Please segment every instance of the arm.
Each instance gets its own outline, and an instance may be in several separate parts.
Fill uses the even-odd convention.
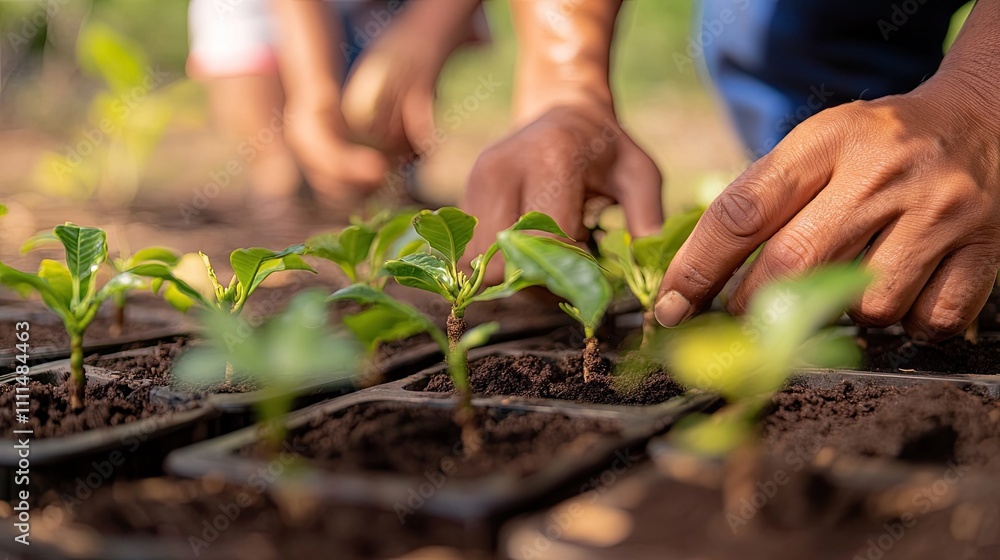
[[[337,46],[341,40],[339,29],[329,24],[330,14],[324,2],[317,0],[271,0],[277,20],[279,66],[286,97],[284,120],[286,138],[311,185],[332,203],[341,206],[353,205],[365,192],[378,188],[382,183],[388,164],[382,154],[370,148],[352,143],[340,108],[342,61]]]
[[[886,326],[901,320],[912,335],[935,339],[958,333],[980,312],[996,279],[1000,256],[1000,104],[995,87],[1000,75],[1000,0],[980,0],[936,75],[912,92],[870,101],[858,101],[824,111],[800,124],[774,150],[751,166],[713,202],[690,238],[677,254],[663,280],[655,316],[666,326],[676,326],[707,305],[755,248],[768,242],[737,288],[730,303],[731,311],[742,312],[752,292],[771,279],[797,274],[828,261],[849,261],[864,253],[864,262],[876,278],[850,313],[861,325]]]
[[[656,232],[662,223],[661,176],[654,163],[621,128],[615,116],[609,80],[609,61],[616,15],[621,1],[513,0],[512,8],[519,47],[514,94],[515,132],[481,154],[470,175],[463,205],[481,220],[470,255],[482,250],[499,230],[509,226],[522,213],[533,210],[549,213],[563,229],[578,239],[586,234],[582,223],[586,202],[598,196],[620,201],[633,235],[647,235]],[[495,269],[489,276],[496,279]]]

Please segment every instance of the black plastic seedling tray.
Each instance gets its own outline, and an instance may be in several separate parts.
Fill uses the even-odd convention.
[[[212,407],[195,405],[193,408],[122,425],[93,430],[65,436],[39,439],[29,434],[17,434],[13,437],[29,437],[30,484],[28,488],[33,501],[44,491],[55,490],[70,496],[85,495],[114,478],[151,476],[162,473],[163,460],[170,450],[203,440],[217,433],[220,413]],[[21,450],[15,447],[15,441],[7,440],[9,444],[0,446],[0,500],[11,500],[26,488],[14,477],[19,468]],[[68,368],[57,364],[31,373],[29,377],[34,380],[53,384],[64,383],[68,377]],[[108,372],[87,366],[88,383],[106,383],[112,378]],[[14,375],[0,376],[0,383],[14,383]]]
[[[641,448],[648,439],[690,411],[705,406],[710,399],[699,396],[678,398],[661,406],[659,415],[633,414],[616,410],[595,409],[571,403],[558,405],[507,402],[500,399],[473,399],[474,406],[498,414],[513,414],[531,412],[565,414],[569,416],[603,419],[621,424],[620,436],[604,438],[578,457],[560,457],[539,473],[523,478],[493,475],[472,481],[453,481],[428,498],[421,508],[422,513],[458,520],[486,519],[541,499],[553,489],[607,466],[620,451]],[[244,483],[251,474],[265,466],[267,462],[235,455],[238,450],[252,445],[259,440],[258,430],[252,427],[228,435],[175,451],[167,458],[167,470],[176,475],[194,478],[212,475],[236,484]],[[394,505],[405,502],[414,483],[411,477],[388,474],[346,474],[312,468],[296,480],[307,487],[311,495],[349,504],[392,510]],[[335,416],[356,405],[389,402],[451,410],[455,399],[402,395],[377,387],[348,395],[298,411],[288,416],[286,426],[290,431],[305,426],[316,417]]]

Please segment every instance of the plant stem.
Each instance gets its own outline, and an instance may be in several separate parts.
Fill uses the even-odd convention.
[[[482,446],[482,439],[476,427],[476,417],[474,408],[472,404],[472,393],[468,375],[467,354],[463,351],[454,349],[448,354],[447,361],[449,372],[459,397],[454,417],[456,422],[461,427],[461,441],[463,445],[463,454],[468,457],[476,453]]]
[[[964,339],[968,342],[973,345],[978,344],[979,338],[979,321],[978,316],[966,329],[964,333]]]
[[[227,361],[225,369],[225,378],[227,382],[231,382],[234,375],[234,369],[232,363]]]
[[[602,361],[598,341],[596,337],[591,336],[585,339],[585,348],[583,352],[583,373],[585,382],[590,382],[594,374],[602,369]]]
[[[643,316],[642,333],[642,337],[640,345],[640,349],[646,349],[655,335],[658,324],[656,320],[653,307],[644,311]]]
[[[83,339],[82,334],[75,334],[70,334],[70,368],[69,389],[70,407],[75,411],[82,410],[85,396],[86,379],[84,369]]]
[[[115,312],[110,330],[110,333],[114,338],[122,335],[124,331],[125,319],[125,307],[124,303],[119,304],[115,303]]]
[[[460,312],[457,314],[453,307],[446,321],[446,330],[449,342],[449,349],[454,353],[460,338],[464,335],[467,330],[467,324],[464,318],[464,313]]]

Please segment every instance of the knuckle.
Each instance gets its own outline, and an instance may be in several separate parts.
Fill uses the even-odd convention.
[[[858,306],[849,314],[859,325],[874,327],[886,327],[895,323],[901,319],[903,314],[898,303],[887,297],[880,296],[874,297],[867,297],[866,295]]]
[[[944,338],[960,332],[964,329],[972,322],[973,317],[969,311],[970,310],[943,305],[935,305],[923,320],[918,320],[918,324],[931,336],[935,338]]]
[[[712,221],[720,227],[724,233],[741,238],[748,238],[756,236],[763,230],[767,222],[767,217],[760,193],[763,189],[752,183],[735,184],[724,191],[709,207],[708,211]]]
[[[777,278],[788,276],[807,270],[816,260],[818,255],[815,245],[806,236],[795,230],[790,230],[769,240],[760,255],[761,265],[772,277]]]
[[[981,192],[974,184],[967,181],[951,181],[947,188],[936,190],[923,204],[923,212],[931,222],[932,226],[947,223],[953,223],[957,221],[966,222],[978,215],[981,209],[987,207],[982,204]]]

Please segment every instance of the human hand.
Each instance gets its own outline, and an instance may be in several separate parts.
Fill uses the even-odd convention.
[[[801,273],[824,262],[851,261],[864,252],[863,261],[875,278],[849,313],[859,324],[882,327],[901,320],[908,333],[938,340],[962,331],[977,315],[995,282],[1000,259],[1000,126],[989,101],[976,94],[962,73],[940,73],[910,94],[856,102],[826,110],[800,124],[773,151],[753,164],[712,203],[697,227],[671,263],[661,286],[655,317],[666,326],[676,326],[710,303],[733,273],[761,243],[767,242],[734,293],[729,305],[732,312],[743,312],[752,293],[768,281]]]
[[[655,164],[620,127],[612,112],[578,107],[555,107],[482,153],[473,167],[462,204],[464,209],[479,219],[476,235],[466,256],[472,258],[485,250],[500,231],[514,223],[521,214],[533,210],[547,213],[571,236],[581,240],[586,234],[583,219],[586,201],[601,195],[622,204],[630,230],[638,236],[656,233],[662,225],[661,176]],[[488,274],[489,281],[498,281],[501,271],[495,267]]]

